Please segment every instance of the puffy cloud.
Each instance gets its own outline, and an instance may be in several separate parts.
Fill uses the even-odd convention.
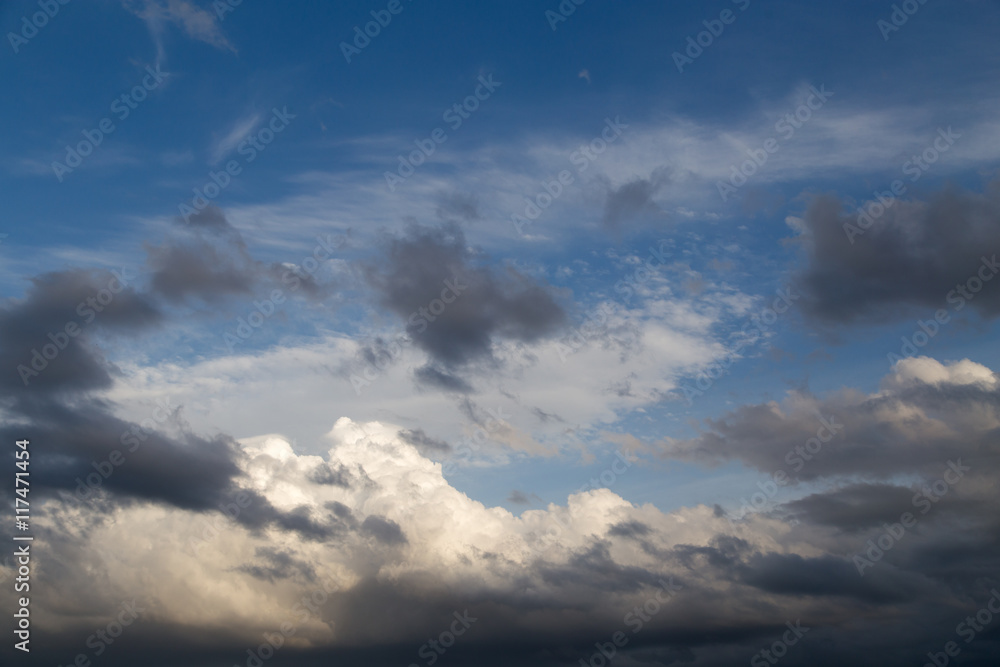
[[[1000,290],[989,283],[1000,269],[995,258],[1000,248],[1000,183],[993,182],[981,193],[950,187],[931,196],[927,201],[911,201],[887,197],[884,202],[865,203],[864,210],[877,213],[860,224],[858,211],[845,211],[842,203],[830,196],[818,196],[811,202],[801,222],[800,240],[806,255],[806,266],[795,276],[795,283],[803,296],[802,305],[806,314],[820,321],[838,323],[883,321],[903,314],[914,307],[959,309],[959,300],[989,319],[1000,315]],[[971,291],[978,280],[981,289]]]
[[[659,444],[663,455],[715,464],[738,459],[764,473],[773,474],[782,471],[794,480],[812,480],[835,476],[857,475],[883,480],[901,473],[939,474],[949,459],[977,460],[977,465],[993,468],[997,467],[995,434],[1000,427],[1000,385],[990,369],[967,360],[945,364],[924,357],[900,360],[883,380],[881,390],[868,396],[853,390],[843,390],[821,399],[798,391],[791,392],[782,405],[776,402],[742,406],[720,418],[707,420],[705,432],[692,439],[666,439]]]
[[[546,287],[512,270],[502,274],[476,264],[474,254],[467,248],[463,232],[456,224],[446,223],[433,229],[412,224],[404,237],[388,239],[385,251],[385,261],[379,265],[367,264],[364,269],[367,280],[376,291],[382,304],[404,320],[408,335],[438,363],[449,367],[491,357],[494,343],[501,339],[532,342],[552,334],[565,322],[565,314]],[[424,380],[439,384],[440,378],[429,371]]]
[[[629,221],[645,214],[656,213],[664,216],[663,211],[654,203],[653,198],[669,182],[670,178],[668,169],[662,167],[654,170],[649,178],[636,178],[615,187],[607,183],[607,190],[602,219],[604,225],[611,228],[616,228]]]
[[[632,642],[622,653],[623,664],[642,664],[652,655],[683,654],[696,665],[730,665],[734,655],[750,655],[784,631],[786,620],[798,618],[816,636],[843,638],[858,617],[880,630],[867,636],[852,635],[853,646],[878,653],[907,635],[921,615],[945,616],[939,606],[956,604],[961,596],[933,574],[940,558],[907,543],[868,576],[858,577],[850,558],[867,537],[856,520],[813,516],[797,527],[761,514],[735,524],[704,505],[664,513],[650,505],[636,506],[605,489],[571,495],[565,505],[525,511],[519,516],[476,502],[446,482],[440,468],[400,435],[397,426],[341,418],[329,434],[326,457],[300,454],[278,435],[243,439],[234,495],[243,501],[221,501],[228,518],[155,502],[135,502],[98,515],[50,498],[39,515],[36,550],[51,585],[33,599],[33,614],[53,637],[46,650],[72,650],[74,639],[134,595],[147,611],[135,636],[187,637],[146,662],[156,665],[183,658],[192,647],[243,654],[287,621],[295,630],[276,658],[310,664],[324,659],[350,665],[412,661],[419,647],[463,614],[476,619],[451,656],[459,664],[501,664],[514,658],[531,665],[571,664],[594,651],[594,643],[623,630]],[[964,544],[963,562],[995,558],[987,538]],[[339,471],[346,483],[325,484],[323,470]],[[111,660],[135,658],[126,643]],[[807,649],[788,664],[811,664]],[[254,517],[271,515],[282,519],[259,523]],[[81,623],[78,609],[91,613]]]

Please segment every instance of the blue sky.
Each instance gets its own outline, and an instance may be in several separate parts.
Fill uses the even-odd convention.
[[[32,424],[40,396],[57,412],[90,400],[109,421],[141,423],[165,397],[180,409],[162,429],[163,438],[231,439],[242,456],[272,456],[287,443],[304,462],[353,437],[341,419],[393,433],[414,466],[451,463],[440,482],[466,500],[520,517],[571,506],[577,491],[624,454],[631,466],[605,487],[624,504],[678,516],[711,508],[732,516],[775,468],[761,451],[819,427],[824,410],[846,417],[890,396],[902,402],[868,426],[875,451],[918,428],[907,419],[959,419],[947,407],[916,404],[911,388],[984,386],[1000,359],[995,343],[1000,287],[987,283],[959,306],[953,290],[996,251],[1000,124],[996,121],[999,10],[987,1],[889,3],[738,0],[710,2],[300,2],[284,5],[173,0],[67,2],[33,32],[37,2],[3,2],[0,73],[9,93],[0,109],[4,213],[0,276],[9,324],[7,426]],[[846,488],[912,484],[930,469],[823,465],[780,492],[776,517]],[[73,312],[77,297],[125,267],[137,275],[82,338],[35,377],[19,370]],[[418,330],[414,313],[430,307],[449,275],[472,284]],[[875,204],[889,206],[856,238],[846,229]],[[421,527],[389,512],[386,519],[407,535]],[[206,511],[166,494],[149,502]],[[906,354],[922,323],[936,332]],[[55,491],[71,477],[71,466],[45,483]],[[84,470],[103,445],[96,444],[78,457]],[[140,478],[107,489],[126,498]],[[490,429],[489,409],[510,416]],[[698,658],[726,662],[729,648]],[[371,462],[366,474],[397,475]],[[485,435],[460,456],[477,429]]]

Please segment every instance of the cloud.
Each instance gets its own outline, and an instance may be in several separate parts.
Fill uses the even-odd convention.
[[[791,480],[800,481],[855,475],[884,480],[903,472],[940,477],[950,460],[976,461],[977,468],[997,467],[995,435],[1000,426],[1000,382],[988,368],[968,360],[944,364],[928,358],[912,358],[899,361],[883,380],[881,390],[869,395],[845,389],[821,399],[798,391],[790,392],[785,401],[743,406],[721,417],[706,420],[704,433],[687,440],[667,439],[658,444],[665,456],[715,465],[729,461],[740,461],[770,476],[782,470]]]
[[[413,371],[415,378],[419,384],[437,389],[442,391],[460,393],[464,394],[473,393],[474,389],[468,382],[454,375],[429,366],[424,366]]]
[[[179,27],[190,38],[207,44],[221,50],[228,50],[236,54],[236,50],[222,32],[215,14],[200,8],[187,0],[123,0],[124,7],[129,11],[146,22],[157,48],[157,62],[163,62],[165,55],[163,40],[163,35],[168,25]]]
[[[476,619],[448,657],[457,664],[571,664],[594,653],[594,642],[624,630],[631,640],[615,660],[628,665],[649,664],[650,656],[685,656],[684,661],[711,666],[733,664],[732,655],[751,655],[781,635],[789,618],[800,620],[814,646],[784,658],[790,666],[817,664],[815,652],[829,643],[872,655],[889,654],[904,640],[915,651],[930,650],[947,639],[957,611],[988,595],[989,582],[974,579],[997,565],[994,515],[984,511],[971,518],[976,531],[950,556],[971,572],[960,576],[927,547],[951,532],[955,522],[922,523],[920,539],[903,540],[880,565],[862,579],[849,559],[870,533],[845,533],[823,521],[796,527],[758,514],[735,526],[710,507],[701,506],[664,513],[650,505],[636,506],[605,489],[570,495],[565,504],[526,510],[520,516],[478,503],[448,484],[437,465],[398,435],[399,427],[340,419],[329,433],[325,457],[300,454],[278,436],[264,436],[241,441],[234,487],[252,499],[234,522],[191,509],[134,502],[97,515],[50,497],[38,511],[36,539],[51,584],[31,600],[50,635],[42,651],[66,652],[133,591],[149,613],[135,632],[143,637],[171,637],[171,641],[144,664],[165,665],[202,650],[242,652],[288,621],[295,625],[295,641],[283,645],[280,658],[302,664],[398,664],[410,660],[422,644],[449,627],[457,612]],[[321,465],[350,474],[346,486],[318,483],[313,472]],[[135,651],[122,641],[108,664],[128,664]],[[309,615],[293,613],[297,601],[322,591]],[[635,609],[659,599],[639,626]],[[177,535],[196,544],[196,551],[176,547]],[[87,609],[93,615],[81,621],[77,609]],[[263,525],[259,517],[279,517]]]
[[[653,198],[669,181],[669,171],[664,168],[657,168],[648,179],[637,178],[627,182],[615,188],[608,184],[608,190],[605,201],[602,222],[606,226],[614,229],[631,220],[646,214],[655,214],[664,215],[663,211],[653,202]]]
[[[802,304],[805,314],[820,323],[878,323],[901,317],[918,308],[956,310],[968,305],[990,320],[1000,314],[1000,291],[990,281],[998,270],[995,257],[1000,250],[1000,182],[991,183],[982,194],[951,186],[920,202],[887,198],[888,208],[876,201],[863,204],[864,211],[884,210],[884,214],[873,216],[870,226],[864,230],[857,211],[845,209],[842,203],[830,196],[819,196],[811,201],[801,222],[799,241],[806,255],[806,264],[794,277],[794,283],[803,295]]]
[[[0,363],[5,370],[0,379],[0,390],[11,393],[22,390],[32,395],[53,391],[87,390],[111,385],[111,367],[104,361],[102,352],[92,342],[97,333],[133,333],[159,324],[163,317],[154,300],[136,290],[133,283],[140,277],[135,267],[124,266],[114,270],[73,269],[43,274],[33,278],[24,300],[10,300],[0,308]],[[45,370],[27,375],[27,385],[19,367],[35,370],[40,366]],[[49,351],[45,346],[57,351],[55,355],[41,356]],[[36,349],[42,361],[33,361]]]
[[[256,126],[259,122],[261,117],[260,114],[254,114],[245,118],[238,120],[229,131],[223,136],[214,140],[210,148],[210,163],[214,165],[218,163],[238,145]]]
[[[499,273],[478,264],[472,251],[467,248],[462,230],[452,222],[436,227],[410,226],[402,238],[390,238],[385,245],[385,260],[377,264],[370,263],[363,266],[364,275],[377,294],[381,304],[403,319],[408,334],[433,360],[447,368],[453,368],[472,361],[491,358],[494,343],[501,339],[532,342],[553,334],[565,321],[565,313],[545,286],[511,269]],[[424,380],[442,379],[432,371],[426,371]]]
[[[440,219],[447,220],[454,218],[467,222],[471,222],[482,219],[478,197],[471,193],[455,191],[447,194],[441,193],[436,212]]]
[[[436,451],[445,452],[451,451],[452,447],[446,442],[431,437],[426,434],[423,429],[407,429],[400,431],[400,437],[408,443],[416,447],[421,451],[425,453]]]

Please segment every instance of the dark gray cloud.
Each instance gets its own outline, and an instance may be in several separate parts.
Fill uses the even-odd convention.
[[[449,368],[478,359],[491,358],[492,345],[497,338],[530,342],[552,334],[567,320],[565,314],[546,287],[511,269],[496,271],[480,265],[475,255],[466,245],[464,234],[456,224],[446,223],[434,228],[411,225],[404,236],[387,240],[384,261],[377,265],[369,263],[362,268],[367,280],[376,291],[382,305],[401,317],[411,338],[437,362]]]
[[[994,181],[981,194],[951,186],[923,201],[894,200],[880,216],[873,216],[866,230],[860,226],[857,207],[847,207],[832,196],[819,196],[811,201],[802,220],[804,227],[799,239],[806,255],[806,264],[794,277],[793,284],[802,295],[801,304],[807,316],[826,323],[882,322],[920,310],[922,315],[932,308],[958,311],[960,302],[990,319],[1000,314],[1000,285],[992,282],[996,268],[983,269],[985,257],[989,268],[1000,251],[1000,183]],[[981,268],[989,279],[974,293]],[[866,212],[875,204],[865,204]]]
[[[180,226],[188,225],[194,228],[200,228],[222,234],[227,234],[235,231],[228,221],[223,211],[217,206],[210,203],[207,207],[189,216],[187,221],[180,217],[176,218],[175,222]]]
[[[670,181],[669,171],[662,167],[657,169],[647,178],[636,178],[615,188],[608,184],[602,219],[603,224],[608,227],[616,228],[638,217],[649,214],[666,215],[653,201],[653,197]]]
[[[400,431],[400,437],[408,443],[413,445],[426,454],[435,452],[446,453],[452,450],[451,445],[442,440],[436,439],[426,434],[424,429],[405,429]]]
[[[114,404],[93,397],[92,392],[110,387],[119,371],[103,354],[95,341],[141,335],[162,325],[165,318],[151,295],[137,291],[133,284],[141,276],[137,269],[125,267],[111,271],[77,269],[44,274],[33,279],[24,299],[10,300],[0,308],[0,363],[10,370],[0,381],[0,398],[6,406],[8,420],[0,428],[0,434],[12,441],[28,437],[34,444],[32,486],[36,498],[60,498],[71,506],[94,502],[90,507],[125,505],[135,502],[156,502],[198,512],[221,511],[238,493],[240,447],[226,434],[204,439],[180,424],[178,437],[169,437],[160,432],[166,421],[179,421],[179,409],[138,425],[113,416]],[[300,509],[289,512],[279,511],[266,499],[251,492],[254,502],[235,519],[251,528],[277,526],[312,539],[327,539],[333,532]],[[215,231],[223,228],[218,220],[207,226]],[[10,449],[5,457],[13,465],[14,452]],[[10,498],[10,489],[3,489],[2,498]]]
[[[853,598],[863,602],[888,604],[912,601],[922,592],[927,592],[928,587],[917,575],[900,573],[890,567],[871,571],[871,576],[860,577],[854,563],[847,559],[834,557],[804,558],[798,555],[770,553],[765,555],[756,555],[737,568],[741,582],[767,592],[785,595],[800,595]]]
[[[154,301],[134,289],[133,284],[140,274],[135,267],[124,267],[112,271],[79,269],[48,273],[33,278],[23,300],[10,300],[0,308],[0,365],[4,369],[0,381],[0,391],[15,393],[23,397],[54,391],[71,391],[102,388],[110,385],[112,369],[91,341],[98,334],[132,334],[160,323],[163,316]]]
[[[349,472],[342,466],[335,468],[328,462],[324,461],[319,465],[310,473],[309,478],[313,482],[318,484],[329,485],[344,487],[349,487],[351,477]]]
[[[527,495],[521,491],[515,489],[511,491],[507,498],[507,502],[520,505],[528,505],[532,504],[532,499]]]
[[[857,474],[883,479],[905,472],[940,478],[950,461],[959,459],[979,470],[994,470],[1000,467],[1000,448],[995,427],[983,420],[985,415],[1000,421],[1000,387],[985,384],[948,381],[927,382],[917,378],[905,382],[897,376],[889,376],[881,392],[869,396],[848,389],[820,399],[798,394],[783,407],[775,404],[745,405],[718,418],[705,420],[705,432],[692,439],[661,442],[664,455],[713,465],[736,459],[770,476],[783,471],[791,481],[802,481]],[[925,361],[914,360],[905,368],[913,368]]]
[[[467,382],[461,378],[449,373],[430,366],[423,366],[414,371],[415,378],[419,384],[434,388],[442,391],[466,394],[475,392],[473,387]]]
[[[254,260],[249,254],[243,236],[229,223],[221,209],[211,205],[190,218],[190,224],[178,219],[178,233],[160,246],[147,245],[147,264],[151,272],[150,285],[152,292],[173,303],[179,303],[193,297],[207,303],[212,303],[234,295],[250,295],[260,279],[265,276],[265,265]]]
[[[651,531],[650,527],[643,523],[638,521],[629,521],[625,522],[621,522],[612,526],[608,532],[608,536],[634,538],[641,538],[649,534]]]
[[[257,265],[233,258],[231,253],[204,243],[180,245],[169,245],[149,248],[149,264],[152,270],[151,289],[173,303],[179,303],[192,295],[208,302],[235,295],[250,295],[260,275]]]
[[[297,577],[306,582],[315,582],[315,571],[309,563],[296,557],[292,552],[270,547],[258,547],[255,551],[256,562],[242,566],[238,570],[246,573],[256,578],[273,583],[277,580]]]
[[[374,537],[380,542],[389,545],[396,545],[405,544],[407,540],[400,526],[395,522],[390,519],[379,516],[372,515],[365,518],[361,525],[361,530],[365,533]]]
[[[440,195],[438,199],[437,216],[443,220],[456,219],[467,222],[472,222],[482,218],[479,208],[478,198],[474,194],[459,192],[454,192]]]
[[[887,484],[852,484],[827,493],[812,494],[801,499],[787,503],[784,507],[794,518],[816,524],[835,527],[848,532],[856,532],[877,526],[884,522],[897,520],[902,513],[913,509],[911,501],[914,494],[913,489]]]

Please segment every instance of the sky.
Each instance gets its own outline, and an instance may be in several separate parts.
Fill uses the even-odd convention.
[[[0,123],[0,435],[7,548],[0,557],[0,601],[10,626],[0,650],[6,665],[331,665],[464,666],[995,665],[1000,652],[1000,353],[996,346],[1000,309],[1000,236],[999,5],[988,0],[621,2],[590,0],[397,0],[273,3],[233,0],[11,0],[0,3]]]

